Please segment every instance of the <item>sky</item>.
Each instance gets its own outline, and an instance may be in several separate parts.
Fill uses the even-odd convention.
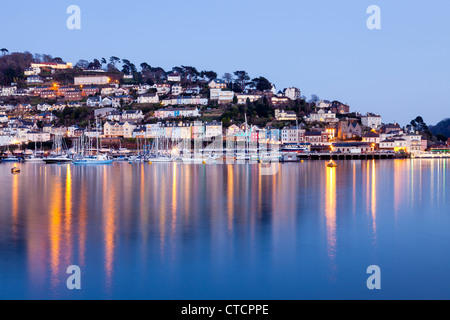
[[[44,1],[27,0],[18,2],[9,1],[2,4],[2,18],[0,22],[0,47],[15,52],[47,53],[69,62],[114,56],[127,59],[138,66],[143,62],[169,70],[174,66],[185,65],[195,66],[199,70],[215,70],[219,75],[244,69],[253,77],[264,76],[277,86],[278,90],[292,86],[299,87],[305,96],[318,95],[321,99],[336,100],[349,104],[353,110],[365,113],[369,111],[382,115],[384,122],[408,123],[420,114],[428,125],[449,117],[450,86],[450,0],[421,1],[411,0],[317,0],[313,1],[293,0],[195,0],[136,1],[72,0]],[[68,30],[66,23],[70,15],[66,12],[69,5],[78,5],[81,10],[81,30]],[[381,8],[381,30],[369,30],[365,24],[370,15],[366,11],[371,4]]]

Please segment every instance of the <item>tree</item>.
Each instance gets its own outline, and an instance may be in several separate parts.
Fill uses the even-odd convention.
[[[272,88],[272,84],[265,78],[263,77],[253,78],[252,82],[257,90],[260,91],[264,91],[269,90]]]
[[[211,81],[217,78],[217,73],[213,71],[202,71],[200,76],[203,78],[205,78],[205,77],[209,80],[207,81]]]
[[[0,49],[0,50],[3,54],[4,55],[5,55],[10,52],[5,48],[4,48]]]
[[[236,80],[238,84],[239,85],[241,90],[244,91],[246,86],[246,82],[250,80],[250,78],[247,72],[245,71],[235,71],[234,74],[237,78]]]
[[[94,70],[100,70],[102,65],[98,59],[94,59],[94,61],[90,63],[89,62],[88,69]]]
[[[448,139],[448,137],[446,135],[439,133],[435,135],[437,136],[435,137],[439,140],[438,141],[442,142],[446,142]]]
[[[190,82],[192,82],[196,81],[198,76],[200,76],[200,74],[195,67],[189,66],[182,66],[183,70],[187,80]],[[217,74],[216,75],[217,77]]]
[[[140,64],[141,70],[143,72],[151,69],[151,67],[148,63],[144,62]]]
[[[86,60],[80,60],[76,63],[75,67],[77,67],[83,69],[87,69],[89,65],[89,62]]]
[[[320,99],[316,94],[312,94],[311,97],[312,98],[308,101],[311,103],[317,103]]]
[[[222,77],[225,82],[230,83],[232,82],[233,78],[232,74],[228,73],[225,73]]]
[[[416,130],[420,132],[428,131],[428,127],[421,116],[419,116],[410,122],[410,123],[415,129]]]
[[[43,62],[53,62],[53,58],[52,56],[47,54],[43,54],[42,57]]]
[[[109,62],[110,60],[110,64],[112,64],[115,68],[116,66],[116,64],[120,62],[120,58],[113,56],[111,56]]]

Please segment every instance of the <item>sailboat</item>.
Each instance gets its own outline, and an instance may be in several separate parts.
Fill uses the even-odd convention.
[[[54,140],[54,149],[56,153],[56,156],[46,157],[48,158],[43,159],[43,161],[47,164],[58,164],[69,163],[73,161],[68,155],[63,153],[64,145],[64,143],[62,138],[62,134],[61,131],[59,135],[55,135]]]
[[[114,161],[107,156],[99,153],[99,136],[97,118],[96,121],[96,145],[96,155],[94,156],[84,156],[80,158],[73,161],[73,164],[78,165],[101,165],[110,164]]]
[[[43,158],[39,157],[37,157],[37,144],[35,140],[35,150],[33,154],[29,157],[25,158],[24,162],[25,161],[27,163],[44,163]]]
[[[156,146],[154,152],[149,156],[148,160],[153,163],[153,162],[162,163],[168,163],[173,161],[172,157],[161,152],[160,149],[160,137],[157,137],[156,142]]]

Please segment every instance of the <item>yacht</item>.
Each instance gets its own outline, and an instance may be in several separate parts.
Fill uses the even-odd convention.
[[[48,157],[42,160],[47,164],[58,164],[69,163],[73,161],[74,160],[65,155],[59,155],[61,156]]]
[[[96,155],[98,156],[84,157],[79,159],[75,159],[73,162],[73,164],[78,165],[101,165],[110,164],[114,161],[111,159],[110,159],[105,155]]]
[[[33,156],[27,158],[26,157],[24,161],[27,163],[42,163],[44,162],[43,158],[37,157],[33,155]]]
[[[2,162],[19,162],[20,160],[19,158],[11,155],[12,156],[9,156],[3,159]]]

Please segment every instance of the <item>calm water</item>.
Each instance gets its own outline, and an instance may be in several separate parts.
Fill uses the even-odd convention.
[[[450,298],[450,212],[448,160],[386,160],[382,161],[342,161],[336,169],[326,168],[324,161],[280,165],[278,175],[260,176],[261,165],[116,164],[98,167],[79,167],[71,165],[21,164],[22,174],[11,175],[11,164],[0,164],[0,299],[18,298],[71,299],[123,298],[152,299],[214,299],[431,298]],[[366,289],[366,267],[376,264],[382,268],[382,290],[375,292]],[[66,270],[69,265],[79,265],[82,271],[82,290],[74,292],[66,288]]]

